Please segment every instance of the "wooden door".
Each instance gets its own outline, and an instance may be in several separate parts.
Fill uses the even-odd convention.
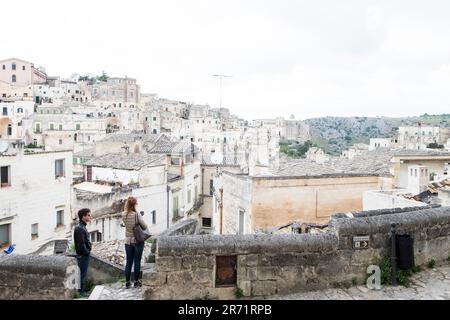
[[[216,259],[216,283],[215,281],[216,286],[235,286],[237,283],[237,256],[217,256]]]

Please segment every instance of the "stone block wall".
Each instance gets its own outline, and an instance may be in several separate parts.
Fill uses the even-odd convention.
[[[63,256],[13,255],[0,256],[0,299],[40,299],[54,300],[63,299],[72,299],[77,289],[77,280],[79,277],[79,269],[76,262],[76,259]]]
[[[450,253],[450,207],[408,211],[393,210],[391,214],[384,211],[382,215],[362,214],[355,218],[335,217],[330,222],[330,232],[322,234],[258,235],[205,235],[160,237],[158,241],[155,270],[144,275],[147,299],[190,299],[213,298],[234,298],[234,289],[240,288],[244,296],[264,296],[322,289],[357,278],[361,283],[366,277],[367,266],[373,264],[374,259],[388,255],[390,251],[389,234],[391,223],[397,223],[397,234],[411,234],[414,238],[415,261],[417,265],[422,265],[432,258],[437,261],[446,260]],[[215,285],[216,277],[216,256],[236,256],[237,262],[236,266],[237,280],[234,288],[222,288]],[[353,236],[369,235],[369,249],[353,249]]]

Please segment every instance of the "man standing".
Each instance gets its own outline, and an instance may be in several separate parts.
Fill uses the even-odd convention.
[[[90,210],[85,208],[78,211],[79,225],[75,227],[74,233],[74,237],[75,247],[77,255],[78,265],[80,269],[80,296],[85,297],[85,284],[86,278],[89,262],[89,258],[91,250],[91,243],[89,240],[89,236],[86,227],[87,223],[91,220]]]

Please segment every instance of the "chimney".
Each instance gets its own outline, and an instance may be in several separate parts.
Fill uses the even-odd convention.
[[[412,195],[417,195],[423,192],[427,189],[427,185],[429,182],[429,167],[420,165],[412,165],[408,167],[408,190]]]

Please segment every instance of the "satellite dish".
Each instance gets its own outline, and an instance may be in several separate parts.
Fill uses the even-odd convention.
[[[8,143],[5,141],[0,141],[0,153],[3,153],[7,151],[8,149]]]

